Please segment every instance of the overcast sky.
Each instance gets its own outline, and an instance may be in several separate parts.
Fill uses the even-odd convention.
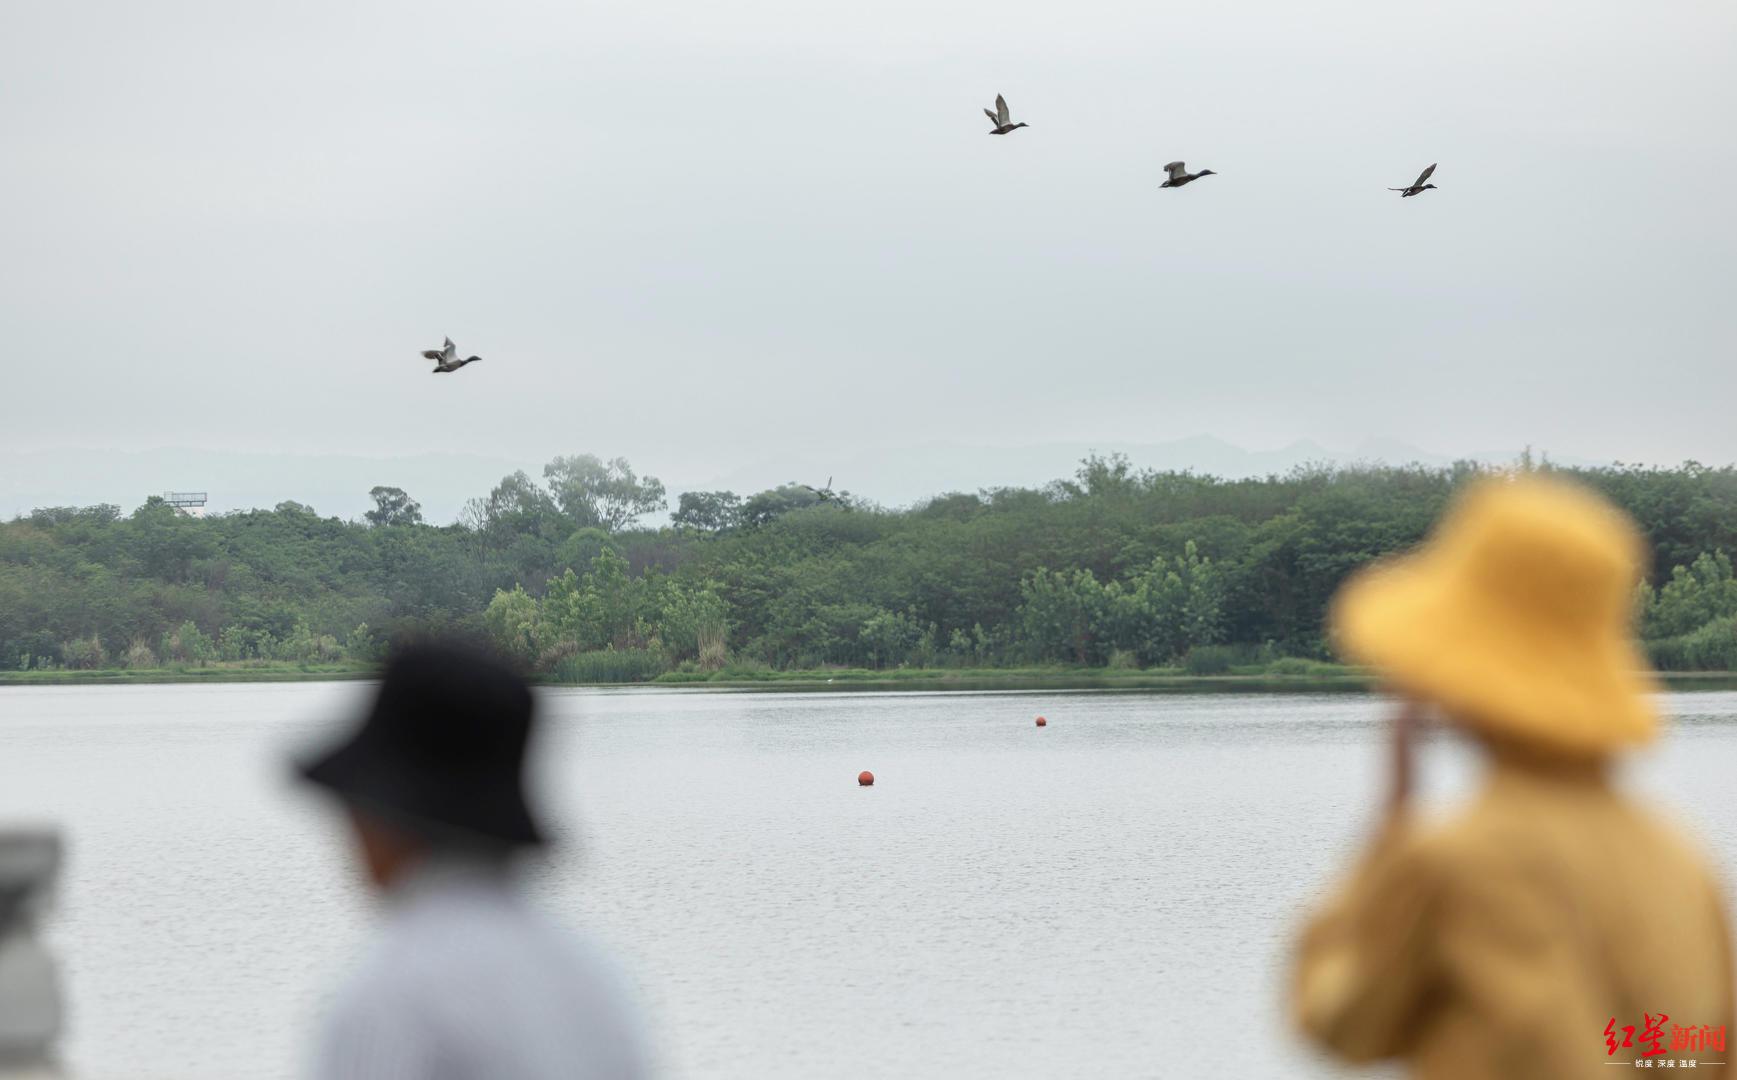
[[[1390,437],[1448,455],[1533,444],[1573,458],[1737,460],[1737,221],[1730,184],[1737,175],[1737,7],[1724,1],[1168,3],[743,0],[719,3],[233,3],[4,0],[0,24],[0,450],[163,447],[380,455],[455,450],[533,461],[568,452],[624,454],[649,471],[695,477],[801,447],[827,458],[920,443],[1157,442],[1205,432],[1257,450],[1307,438],[1340,447]],[[417,353],[446,334],[485,363],[433,378]],[[1176,158],[1220,172],[1182,190],[1158,190],[1162,164]],[[1000,91],[1029,128],[991,138],[981,111]],[[1439,189],[1405,201],[1389,192],[1437,160]]]

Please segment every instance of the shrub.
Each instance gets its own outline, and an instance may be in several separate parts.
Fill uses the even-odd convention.
[[[727,634],[727,605],[712,585],[708,583],[699,589],[673,584],[666,591],[657,621],[658,634],[672,658],[681,659],[705,655],[709,647],[717,655]]]
[[[222,660],[232,662],[271,659],[279,645],[268,630],[247,628],[232,625],[222,629],[217,642],[217,651]]]
[[[559,639],[545,646],[536,654],[535,665],[536,669],[555,673],[563,661],[582,652],[578,644],[569,639]]]
[[[1698,670],[1737,671],[1737,619],[1728,618],[1714,621],[1687,635],[1690,659]]]
[[[216,643],[189,619],[164,637],[160,652],[163,658],[181,664],[193,663],[204,667],[218,656]]]
[[[720,632],[703,634],[699,639],[698,666],[705,671],[715,671],[723,669],[729,660],[724,634]]]
[[[1712,621],[1691,632],[1645,643],[1655,667],[1667,671],[1737,671],[1737,619],[1725,618]]]
[[[775,676],[775,670],[770,664],[755,658],[738,656],[727,663],[718,673],[718,677],[725,679],[740,680],[759,680],[770,679]]]
[[[159,663],[158,658],[146,642],[142,640],[134,640],[125,652],[123,659],[124,667],[138,669],[147,669],[156,668]]]
[[[91,637],[72,640],[63,645],[61,651],[63,663],[69,668],[83,670],[104,668],[108,662],[108,655],[99,638],[95,633]]]
[[[597,651],[579,653],[563,658],[555,664],[554,675],[559,681],[580,684],[609,684],[643,682],[653,679],[669,669],[662,651],[649,649],[606,649]]]
[[[1227,674],[1239,659],[1238,650],[1231,646],[1205,645],[1190,647],[1184,659],[1184,668],[1189,674],[1198,676]]]
[[[858,639],[871,662],[876,668],[899,665],[915,660],[920,661],[925,652],[932,653],[933,640],[930,635],[925,649],[925,631],[917,620],[905,613],[880,611],[863,621],[858,632]]]
[[[318,659],[321,651],[321,642],[305,621],[297,619],[288,635],[274,643],[272,658],[279,660],[300,663],[307,663]]]
[[[342,659],[344,655],[343,649],[336,637],[329,634],[323,634],[314,639],[314,647],[312,659],[318,663],[331,664],[335,663]]]
[[[490,640],[504,654],[522,664],[531,664],[538,656],[539,620],[539,609],[537,601],[528,595],[521,586],[516,585],[512,591],[498,590],[483,614],[483,622]]]
[[[363,663],[372,663],[380,658],[381,648],[379,643],[366,622],[362,622],[347,635],[344,642],[343,651],[350,660]]]
[[[1139,670],[1140,666],[1137,656],[1133,651],[1125,649],[1113,649],[1109,655],[1106,666],[1113,670]]]
[[[1654,667],[1662,671],[1682,671],[1691,670],[1684,635],[1644,642],[1644,646]]]
[[[1691,565],[1674,567],[1671,578],[1654,594],[1641,590],[1643,624],[1647,635],[1662,638],[1691,636],[1715,622],[1737,616],[1737,580],[1734,576],[1732,562],[1724,551],[1702,552]]]

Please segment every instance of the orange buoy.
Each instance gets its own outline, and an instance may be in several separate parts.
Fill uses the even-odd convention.
[[[874,776],[872,772],[865,770],[859,774],[858,781],[860,786],[872,786],[874,783]]]
[[[1042,716],[1037,716],[1035,723],[1037,727],[1045,727],[1047,724],[1047,720]]]

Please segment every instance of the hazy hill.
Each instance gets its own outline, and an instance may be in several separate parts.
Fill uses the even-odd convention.
[[[366,492],[379,483],[405,488],[422,504],[426,519],[439,524],[453,520],[466,499],[483,494],[516,468],[540,477],[541,462],[489,456],[446,453],[380,457],[310,453],[240,453],[182,448],[165,448],[131,452],[86,449],[31,452],[6,458],[0,470],[0,516],[8,518],[39,506],[114,503],[129,511],[149,496],[171,490],[208,491],[210,512],[273,506],[290,499],[330,516],[355,518],[371,505]],[[676,474],[651,461],[634,460],[635,467],[664,479],[672,504],[682,490],[725,489],[747,494],[793,480],[820,486],[831,477],[836,487],[889,507],[908,505],[939,493],[1009,486],[1038,486],[1069,474],[1087,453],[1125,453],[1136,467],[1193,472],[1235,478],[1281,473],[1307,463],[1447,464],[1455,455],[1436,454],[1396,441],[1370,441],[1344,451],[1302,441],[1272,450],[1250,450],[1204,435],[1157,443],[1065,442],[997,447],[940,442],[878,450],[796,450],[717,473]],[[1459,455],[1483,461],[1510,461],[1520,450]],[[574,447],[573,452],[593,451],[609,456],[608,448]]]

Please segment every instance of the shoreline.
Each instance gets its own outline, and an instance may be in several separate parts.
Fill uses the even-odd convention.
[[[15,686],[180,684],[302,682],[360,680],[376,677],[375,668],[364,665],[286,665],[281,667],[231,668],[226,667],[139,669],[0,671],[0,688]]]
[[[859,669],[758,672],[749,675],[672,673],[643,682],[565,682],[545,677],[533,678],[536,685],[555,688],[657,689],[698,691],[835,692],[867,691],[892,692],[1063,690],[1110,690],[1184,693],[1198,692],[1296,693],[1301,692],[1365,693],[1374,690],[1374,680],[1355,668],[1323,664],[1311,673],[1244,671],[1209,675],[1170,670],[1133,671],[1106,669],[897,669],[878,671]],[[15,671],[0,671],[0,687],[353,681],[375,678],[376,669],[362,665],[286,665],[281,667]],[[1657,676],[1666,690],[1695,691],[1737,690],[1737,672],[1661,672]]]

